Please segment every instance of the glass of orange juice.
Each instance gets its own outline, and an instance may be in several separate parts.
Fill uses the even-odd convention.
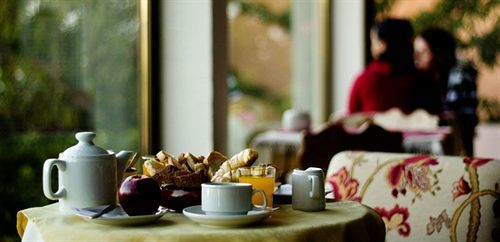
[[[254,189],[260,189],[264,191],[266,195],[267,206],[273,208],[273,193],[275,188],[275,184],[276,168],[272,166],[261,165],[263,166],[257,166],[243,167],[238,169],[239,181],[241,183],[250,183]],[[261,193],[255,193],[252,198],[252,203],[255,205],[263,205],[263,199]]]

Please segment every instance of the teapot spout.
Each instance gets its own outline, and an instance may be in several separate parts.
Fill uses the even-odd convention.
[[[133,163],[133,158],[134,160],[137,154],[138,153],[131,151],[120,151],[114,156],[116,156],[117,164],[117,181],[119,184],[122,180],[126,169],[128,168],[129,164]]]

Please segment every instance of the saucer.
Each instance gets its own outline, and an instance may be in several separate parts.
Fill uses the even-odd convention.
[[[142,215],[130,216],[123,210],[121,206],[118,206],[114,209],[109,212],[104,214],[98,218],[92,219],[88,218],[104,208],[106,206],[95,206],[97,207],[83,208],[75,208],[76,215],[81,217],[88,221],[99,224],[112,225],[120,225],[124,226],[131,225],[139,225],[144,224],[151,223],[159,219],[168,212],[168,209],[161,207],[160,206],[155,214],[147,215]]]
[[[292,204],[292,191],[293,189],[291,184],[284,184],[280,186],[279,186],[273,194],[273,200],[274,204]],[[334,191],[330,188],[325,188],[325,196],[326,196]],[[330,198],[326,198],[326,202],[330,202],[334,200]]]
[[[242,227],[248,225],[254,224],[263,220],[267,218],[272,214],[272,210],[253,210],[249,211],[246,215],[208,215],[201,209],[201,205],[194,206],[188,207],[183,210],[183,214],[192,220],[200,224],[205,226],[216,227]]]

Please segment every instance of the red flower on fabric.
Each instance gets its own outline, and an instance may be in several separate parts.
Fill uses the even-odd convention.
[[[376,207],[374,208],[379,214],[382,218],[385,224],[386,228],[388,232],[391,230],[396,229],[401,236],[408,237],[410,233],[411,228],[408,222],[409,214],[408,208],[400,207],[397,203],[395,207],[388,211],[383,208]]]
[[[412,164],[418,164],[422,166],[437,165],[438,163],[436,158],[432,156],[428,155],[417,155],[405,159],[403,160],[403,164],[407,165]]]
[[[341,200],[348,200],[359,201],[362,200],[358,197],[353,197],[357,192],[358,187],[360,183],[355,179],[351,178],[349,173],[346,168],[347,167],[342,167],[338,172],[333,174],[328,180],[328,181],[333,187],[334,198]]]
[[[407,184],[411,190],[415,192],[419,190],[425,191],[429,191],[430,190],[432,186],[429,173],[430,173],[430,170],[428,166],[421,166],[415,165],[411,164],[413,165],[408,165],[405,170],[405,176]]]
[[[404,174],[404,165],[402,164],[397,164],[389,169],[387,175],[387,180],[390,186],[392,187],[396,187],[403,182]]]
[[[486,158],[480,158],[468,157],[464,157],[463,162],[468,165],[472,168],[475,168],[483,165],[494,159]]]
[[[431,156],[427,155],[418,155],[407,158],[388,169],[386,177],[389,186],[393,188],[392,194],[396,198],[400,191],[403,195],[407,192],[405,188],[407,185],[411,190],[416,191],[420,190],[424,191],[428,191],[432,186],[429,175],[430,171],[429,166],[438,164],[437,159]]]
[[[453,202],[457,197],[470,193],[471,191],[471,189],[466,180],[465,182],[463,175],[459,180],[454,182],[453,184],[453,188],[452,192],[453,196]]]

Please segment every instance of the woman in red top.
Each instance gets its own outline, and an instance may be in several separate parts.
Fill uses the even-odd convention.
[[[371,43],[371,52],[374,59],[358,77],[353,84],[349,100],[349,113],[364,112],[382,112],[395,107],[406,113],[410,113],[416,109],[415,96],[412,91],[415,87],[417,83],[416,74],[413,59],[413,29],[409,21],[400,19],[387,19],[374,26],[370,33]]]

